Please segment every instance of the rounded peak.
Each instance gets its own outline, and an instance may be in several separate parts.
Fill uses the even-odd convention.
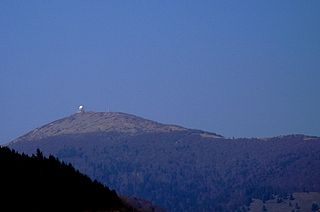
[[[179,126],[173,125],[167,125],[163,124],[153,121],[142,118],[137,116],[125,113],[119,112],[98,112],[84,111],[80,113],[76,113],[72,115],[55,121],[34,130],[19,138],[15,142],[22,140],[30,140],[39,139],[47,137],[63,135],[70,134],[93,133],[98,132],[102,133],[113,132],[124,133],[134,135],[145,133],[160,133],[178,131],[183,131],[188,129]]]

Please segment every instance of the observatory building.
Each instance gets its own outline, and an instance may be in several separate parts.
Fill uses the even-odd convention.
[[[85,112],[83,104],[82,106],[81,104],[78,108],[78,113],[82,113]]]

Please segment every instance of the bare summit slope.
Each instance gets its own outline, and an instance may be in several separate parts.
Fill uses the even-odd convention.
[[[137,135],[147,133],[166,133],[184,131],[188,131],[189,129],[175,125],[168,125],[149,120],[133,115],[125,113],[117,112],[80,112],[72,115],[55,121],[38,128],[37,128],[13,141],[13,143],[19,142],[19,141],[36,140],[42,139],[48,137],[52,137],[71,134],[101,133],[109,133],[111,132],[124,133],[128,135]],[[206,137],[206,136],[219,138],[220,136],[216,134],[199,131],[202,136]]]

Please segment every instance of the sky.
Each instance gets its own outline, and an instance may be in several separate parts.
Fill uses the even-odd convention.
[[[320,136],[320,0],[279,0],[258,1],[254,0],[207,1],[149,0],[82,0],[72,1],[58,0],[54,1],[46,0],[0,0],[0,143],[5,143],[35,128],[60,118],[73,114],[82,103],[89,111],[121,111],[164,123],[170,123],[217,133],[229,137],[267,137],[288,134],[299,133]]]

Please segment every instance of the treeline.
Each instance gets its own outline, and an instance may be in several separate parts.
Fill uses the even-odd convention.
[[[50,155],[47,159],[38,149],[36,154],[32,155],[31,157],[24,154],[19,154],[12,150],[6,147],[0,147],[0,211],[126,211],[127,207],[122,202],[117,195],[115,191],[111,190],[100,183],[93,181],[88,177],[75,170],[71,164],[66,164],[61,162],[56,158]]]

